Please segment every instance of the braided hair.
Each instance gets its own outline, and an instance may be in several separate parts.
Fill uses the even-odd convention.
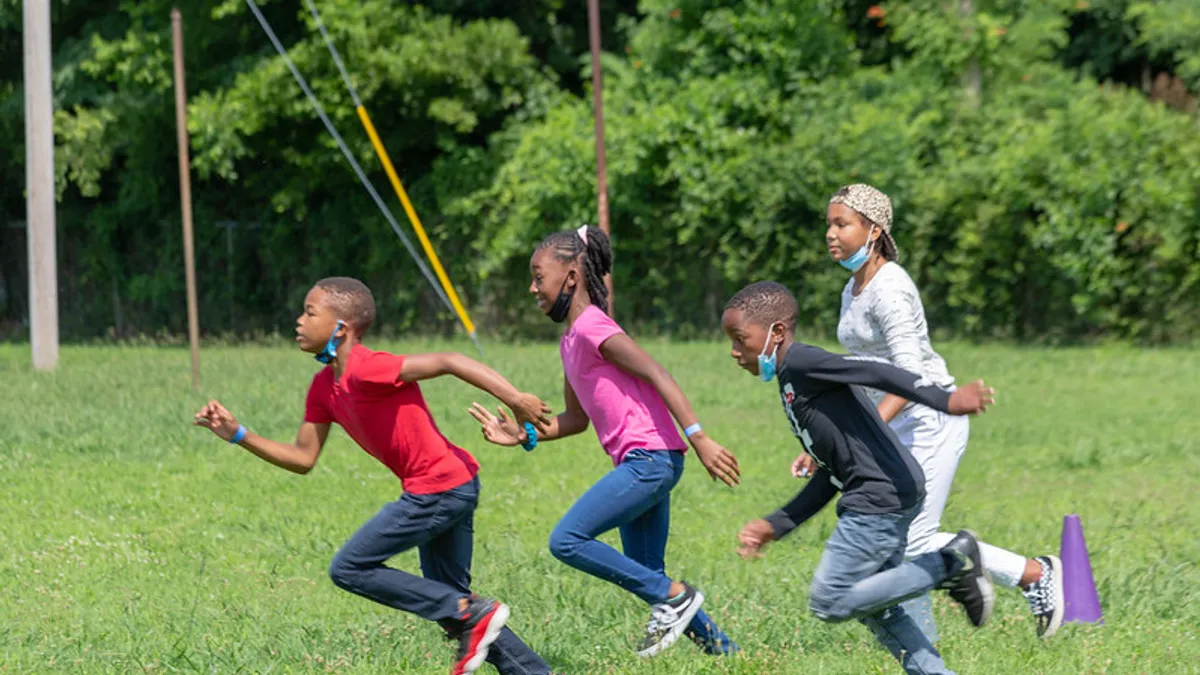
[[[585,226],[586,242],[577,230],[569,229],[553,233],[541,241],[536,250],[552,249],[555,260],[564,263],[571,263],[582,256],[581,266],[583,274],[584,284],[591,302],[607,314],[608,310],[608,290],[603,277],[612,270],[612,252],[609,237],[597,227]]]

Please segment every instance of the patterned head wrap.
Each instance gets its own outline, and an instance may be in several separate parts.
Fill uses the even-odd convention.
[[[893,215],[891,200],[886,194],[874,187],[866,184],[852,184],[838,190],[830,200],[830,204],[841,204],[855,211],[882,230],[880,238],[881,251],[888,260],[897,259],[895,243],[890,233]]]

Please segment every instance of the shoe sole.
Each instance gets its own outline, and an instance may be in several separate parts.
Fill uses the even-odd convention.
[[[984,568],[977,580],[977,587],[983,596],[984,604],[983,610],[979,622],[974,626],[979,627],[984,626],[990,619],[994,608],[995,594],[994,585],[989,572]]]
[[[972,560],[977,566],[976,586],[983,599],[983,610],[978,622],[972,622],[975,627],[982,627],[989,621],[993,612],[995,601],[995,592],[994,585],[989,572],[982,563],[982,553],[978,546],[981,540],[975,531],[968,529],[964,529],[975,541],[978,560]]]
[[[510,615],[510,611],[507,605],[499,602],[485,629],[484,634],[475,648],[475,655],[464,664],[461,672],[465,675],[472,673],[482,667],[485,662],[491,645],[498,638]]]
[[[1062,624],[1065,608],[1064,582],[1062,572],[1062,563],[1058,556],[1044,556],[1050,560],[1054,581],[1053,588],[1055,608],[1045,631],[1040,637],[1044,639],[1053,636]]]
[[[645,658],[652,657],[672,646],[683,633],[701,607],[705,597],[702,592],[696,590],[694,600],[676,624],[659,642],[644,650],[637,652],[638,656]]]

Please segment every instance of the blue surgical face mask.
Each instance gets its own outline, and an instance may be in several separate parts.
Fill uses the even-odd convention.
[[[338,331],[345,325],[342,320],[338,320],[335,327],[322,351],[314,356],[315,360],[324,364],[329,364],[336,358],[337,354],[336,350],[341,340],[337,335]]]
[[[872,241],[870,237],[874,230],[873,226],[868,234],[868,239],[860,249],[847,259],[838,261],[841,266],[853,273],[858,271],[869,258]]]
[[[769,382],[775,377],[777,369],[777,358],[778,344],[775,344],[769,357],[766,354],[768,346],[772,343],[772,337],[771,332],[775,324],[773,323],[768,327],[767,341],[764,345],[762,352],[758,355],[759,376],[762,381]]]

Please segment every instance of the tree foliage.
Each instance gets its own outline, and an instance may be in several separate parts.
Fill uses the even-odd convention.
[[[969,15],[947,0],[868,2],[864,0],[644,0],[603,3],[605,99],[617,312],[623,321],[681,335],[710,334],[724,298],[745,282],[773,277],[790,285],[801,300],[804,332],[828,332],[835,324],[844,272],[828,261],[822,243],[825,202],[838,185],[872,182],[893,196],[902,261],[922,286],[933,326],[962,335],[1064,340],[1110,335],[1149,341],[1188,339],[1200,325],[1200,143],[1192,98],[1200,86],[1200,15],[1189,0],[975,0]],[[376,0],[317,0],[328,28],[446,266],[484,331],[544,335],[553,328],[529,309],[527,260],[535,241],[553,230],[595,220],[594,150],[585,11],[561,1],[438,0],[422,5]],[[329,274],[356,274],[376,288],[383,323],[394,329],[451,330],[453,324],[363,190],[242,0],[179,3],[184,19],[202,325],[207,332],[280,330],[312,279]],[[64,327],[72,337],[182,330],[182,276],[169,11],[165,0],[60,2],[53,3],[60,266]],[[259,3],[334,122],[383,195],[391,195],[351,100],[304,4],[269,1]],[[23,218],[24,150],[19,39],[0,41],[0,205],[6,222]],[[23,316],[24,234],[9,228],[0,255],[0,318]],[[20,33],[20,2],[1,1],[0,29],[7,38]],[[983,83],[978,102],[963,94],[963,73],[977,66]]]

